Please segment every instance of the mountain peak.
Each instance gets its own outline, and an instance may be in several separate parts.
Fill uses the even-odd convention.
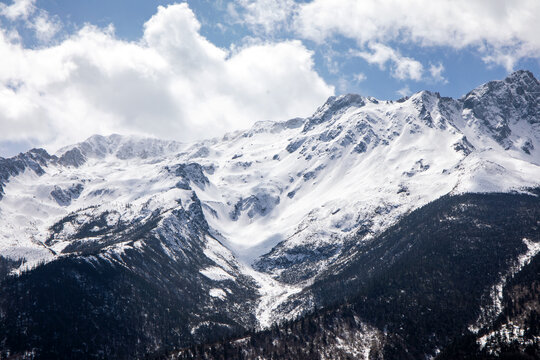
[[[144,159],[177,151],[184,146],[181,142],[162,140],[153,138],[134,136],[125,136],[114,134],[108,136],[94,135],[82,142],[60,149],[58,155],[62,157],[67,154],[75,152],[79,153],[85,158],[106,158],[109,154],[121,159],[140,158]]]
[[[476,88],[460,99],[465,110],[470,110],[479,121],[479,125],[487,129],[493,136],[496,141],[507,149],[513,146],[513,142],[510,138],[512,134],[511,123],[526,122],[532,125],[540,123],[540,84],[531,72],[524,70],[517,70],[503,80],[491,81]],[[532,144],[533,140],[529,138],[530,134],[516,134],[518,141]]]
[[[434,101],[434,99],[436,99],[440,98],[440,94],[435,92],[432,92],[428,90],[423,90],[416,93],[415,93],[408,98],[409,101],[409,99],[414,103],[430,103]]]
[[[534,76],[530,71],[524,70],[519,70],[514,72],[505,78],[503,83],[510,87],[518,95],[524,96],[522,95],[530,96],[533,98],[540,99],[540,83]]]
[[[530,71],[526,70],[517,70],[507,76],[504,81],[507,83],[533,83],[538,84],[538,81]]]
[[[304,128],[304,132],[310,130],[316,125],[326,121],[331,118],[334,114],[338,113],[342,110],[353,106],[356,107],[361,107],[365,105],[367,101],[373,102],[373,99],[368,99],[358,94],[349,93],[344,95],[334,96],[330,96],[324,104],[316,110],[316,111],[309,119]]]
[[[503,80],[499,80],[491,81],[480,86],[471,91],[462,98],[464,102],[465,108],[471,108],[471,101],[483,99],[483,101],[490,99],[495,103],[491,105],[506,108],[516,108],[523,107],[526,105],[536,107],[540,98],[540,83],[529,70],[519,70],[510,74]],[[527,98],[522,100],[528,103],[518,107],[521,97]]]

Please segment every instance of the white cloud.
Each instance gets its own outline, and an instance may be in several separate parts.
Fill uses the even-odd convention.
[[[378,43],[369,43],[368,46],[372,52],[360,51],[355,51],[351,53],[355,56],[358,56],[364,59],[371,64],[377,64],[382,69],[384,69],[387,63],[391,62],[391,73],[393,77],[401,80],[412,79],[418,81],[422,79],[423,69],[423,65],[418,61],[408,57],[403,56],[397,51],[385,45]]]
[[[410,95],[412,92],[409,87],[410,86],[405,86],[397,91],[396,93],[402,97],[406,97]]]
[[[314,0],[299,6],[293,25],[300,36],[320,43],[329,38],[339,35],[356,40],[361,46],[371,42],[386,44],[390,41],[405,43],[412,43],[422,46],[444,46],[456,49],[472,47],[477,49],[485,61],[500,64],[509,69],[521,58],[540,58],[540,22],[538,18],[540,11],[540,1],[536,0],[479,0],[475,1],[463,0],[444,1],[416,0],[407,1],[397,0]]]
[[[56,45],[34,49],[25,48],[20,43],[11,41],[8,30],[0,30],[0,141],[22,142],[29,139],[38,144],[49,144],[53,147],[80,140],[94,133],[108,134],[112,132],[141,134],[183,140],[221,135],[224,131],[249,127],[253,122],[264,119],[281,120],[296,116],[307,116],[334,91],[314,70],[313,54],[298,41],[252,44],[230,51],[218,48],[200,34],[200,24],[186,3],[159,8],[157,13],[145,24],[143,38],[136,42],[127,42],[116,38],[113,27],[101,29],[88,25]]]
[[[436,82],[447,83],[447,81],[442,74],[443,73],[445,69],[442,63],[439,62],[437,65],[431,64],[430,65],[429,70],[432,80]]]
[[[50,18],[47,12],[41,10],[38,15],[33,18],[31,22],[28,22],[27,26],[33,29],[37,38],[43,42],[47,42],[51,40],[61,29],[61,25],[59,21]]]
[[[393,76],[397,78],[402,80],[407,79],[412,79],[417,81],[421,80],[423,71],[423,65],[419,62],[411,58],[402,56],[398,56],[394,61],[395,65],[393,72]]]
[[[11,5],[7,5],[3,3],[0,3],[0,15],[4,16],[9,19],[13,21],[19,19],[19,18],[26,19],[35,11],[35,0],[14,0]]]
[[[237,22],[246,24],[256,31],[261,31],[268,34],[286,28],[289,21],[297,6],[294,0],[235,0],[235,2],[229,4],[229,13]]]
[[[22,20],[25,27],[34,31],[36,38],[42,42],[48,42],[56,35],[61,28],[61,24],[57,19],[49,17],[49,15],[46,11],[39,9],[35,6],[35,0],[14,0],[11,5],[0,3],[0,15],[3,16],[12,22],[19,20]],[[11,32],[16,31],[12,29]]]
[[[356,75],[355,73],[353,77],[356,82],[362,82],[366,80],[367,78],[367,76],[363,73],[357,73]]]
[[[342,55],[340,52],[335,50],[330,47],[327,47],[322,50],[322,57],[324,65],[330,74],[336,75],[341,72],[341,64],[339,60]]]
[[[350,85],[347,79],[343,77],[341,77],[337,79],[337,89],[339,93],[346,93],[348,90],[350,86]]]

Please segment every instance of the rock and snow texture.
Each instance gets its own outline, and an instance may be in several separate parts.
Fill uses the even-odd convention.
[[[478,333],[482,329],[492,324],[503,311],[503,290],[509,278],[513,277],[517,273],[522,270],[524,266],[528,265],[533,258],[540,253],[540,243],[524,238],[523,241],[526,247],[526,252],[522,254],[516,259],[514,264],[508,269],[506,273],[502,275],[499,281],[491,287],[487,300],[487,304],[482,307],[480,316],[475,323],[469,326],[469,330],[474,333]],[[486,339],[490,337],[489,335],[485,335],[482,339]],[[480,341],[485,344],[484,340]]]
[[[258,310],[260,324],[268,325],[279,316],[279,304],[307,284],[337,256],[354,234],[369,238],[396,222],[402,215],[448,193],[522,191],[540,184],[540,84],[530,72],[518,71],[504,80],[487,83],[457,100],[424,91],[398,102],[377,100],[356,95],[333,96],[308,119],[297,118],[282,122],[259,122],[252,129],[193,144],[118,136],[94,136],[82,143],[67,147],[52,156],[39,149],[8,159],[0,159],[0,253],[3,257],[25,260],[14,272],[24,270],[67,254],[81,253],[92,244],[104,244],[111,254],[122,250],[123,241],[108,243],[111,233],[120,233],[134,223],[179,209],[195,215],[181,224],[161,218],[163,249],[175,248],[169,255],[176,260],[182,252],[182,244],[175,243],[175,231],[188,237],[192,219],[204,219],[213,244],[225,250],[205,250],[216,265],[199,270],[201,275],[217,283],[233,279],[240,273],[252,278],[259,288],[261,298]],[[230,297],[226,287],[209,289],[209,296],[223,302]]]

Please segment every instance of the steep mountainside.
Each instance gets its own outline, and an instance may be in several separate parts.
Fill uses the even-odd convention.
[[[0,318],[0,342],[3,355],[25,353],[51,357],[71,351],[72,356],[129,357],[210,341],[299,316],[322,306],[337,306],[344,298],[359,297],[369,280],[395,273],[396,281],[408,281],[399,265],[410,248],[430,249],[430,242],[414,234],[424,228],[389,235],[386,231],[418,210],[436,200],[467,193],[504,193],[527,194],[540,185],[540,82],[528,71],[517,71],[504,80],[486,83],[457,100],[424,91],[398,101],[382,101],[353,94],[330,98],[310,118],[258,123],[250,130],[192,144],[114,135],[106,137],[97,135],[51,155],[39,148],[9,159],[0,158]],[[500,218],[505,225],[493,231],[497,223],[481,228],[465,227],[460,236],[467,238],[471,230],[498,240],[490,251],[506,249],[480,283],[494,287],[501,274],[509,271],[527,246],[535,250],[538,239],[529,234],[503,246],[500,234],[513,229],[512,223]],[[452,249],[450,234],[460,235],[452,217],[455,209],[450,206],[429,231],[448,236],[440,241]],[[413,351],[428,353],[460,333],[465,315],[459,312],[459,326],[433,333],[433,339]],[[485,306],[476,299],[485,287],[477,287],[466,316]],[[507,205],[489,200],[480,213],[494,213]],[[446,291],[460,295],[471,289],[453,288],[461,284],[451,282]],[[367,319],[369,326],[384,332],[381,319]],[[409,302],[417,302],[421,292],[410,292]],[[71,323],[84,335],[75,338]],[[405,332],[396,332],[409,345]]]
[[[262,332],[244,334],[239,338],[205,346],[195,346],[166,356],[172,359],[218,359],[222,356],[241,359],[347,359],[354,358],[377,359],[410,359],[429,358],[458,359],[468,355],[472,358],[484,358],[505,352],[524,353],[536,359],[540,354],[540,339],[538,335],[538,264],[540,249],[540,197],[532,195],[504,194],[467,194],[455,196],[445,196],[411,213],[371,241],[350,248],[347,256],[321,274],[312,286],[303,291],[313,297],[315,302],[325,306],[298,320],[284,323]]]

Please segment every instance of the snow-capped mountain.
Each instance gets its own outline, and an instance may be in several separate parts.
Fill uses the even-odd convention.
[[[163,281],[162,290],[178,285],[171,274],[160,280],[160,271],[176,272],[189,277],[194,290],[183,294],[184,300],[203,305],[185,322],[190,336],[180,338],[177,345],[207,339],[199,329],[220,327],[227,334],[238,328],[267,327],[275,321],[295,317],[318,305],[306,297],[294,297],[336,262],[342,261],[352,245],[372,240],[414,210],[448,194],[503,192],[525,192],[540,185],[540,82],[528,71],[517,71],[504,80],[486,83],[457,100],[426,91],[395,101],[384,101],[352,94],[329,98],[311,117],[278,122],[259,122],[251,129],[192,144],[116,135],[105,137],[97,135],[50,155],[43,149],[34,149],[9,159],[0,159],[0,257],[4,273],[22,277],[46,265],[69,259],[96,267],[98,263],[121,268],[151,281]],[[143,254],[150,257],[156,264],[148,265]],[[152,338],[154,349],[163,345]]]

